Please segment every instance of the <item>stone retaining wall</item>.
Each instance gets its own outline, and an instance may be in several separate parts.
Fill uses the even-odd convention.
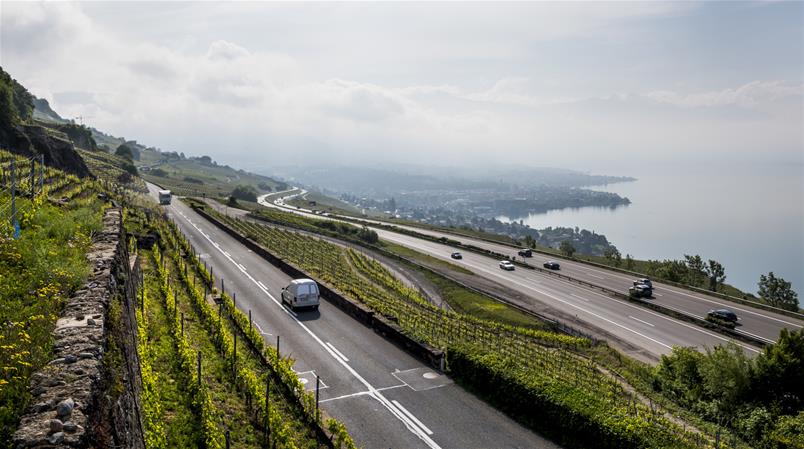
[[[129,258],[120,208],[111,208],[104,212],[102,232],[94,237],[92,246],[87,255],[92,271],[84,286],[67,301],[53,331],[54,341],[53,359],[31,378],[32,399],[14,436],[14,446],[18,448],[52,448],[122,447],[137,449],[145,448],[140,415],[140,395],[142,387],[136,344],[136,285],[138,262]]]

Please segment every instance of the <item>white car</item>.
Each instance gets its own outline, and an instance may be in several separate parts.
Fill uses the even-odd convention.
[[[511,271],[515,270],[515,267],[510,261],[504,260],[499,262],[499,267],[502,269],[507,271]]]
[[[301,307],[309,307],[316,311],[319,306],[319,288],[314,280],[306,279],[296,279],[282,289],[281,296],[281,300],[283,304],[287,303],[292,310]]]

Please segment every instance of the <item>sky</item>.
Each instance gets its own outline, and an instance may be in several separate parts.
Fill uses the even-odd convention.
[[[305,164],[467,166],[551,166],[618,175],[663,165],[804,164],[804,2],[759,2],[369,3],[223,3],[155,2],[20,3],[0,2],[0,65],[36,95],[45,99],[65,118],[78,118],[98,129],[148,145],[193,155],[206,154],[238,168],[267,171],[274,165]]]

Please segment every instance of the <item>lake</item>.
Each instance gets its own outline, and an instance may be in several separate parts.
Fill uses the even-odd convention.
[[[699,167],[680,169],[648,169],[633,182],[590,187],[595,190],[614,192],[631,200],[632,204],[613,209],[592,207],[558,210],[516,218],[536,229],[552,226],[581,227],[604,235],[623,253],[641,259],[682,259],[684,254],[699,254],[705,259],[711,258],[720,261],[726,269],[727,282],[747,292],[756,293],[759,276],[771,271],[791,282],[799,295],[799,302],[804,302],[804,169],[802,165],[727,167]],[[497,217],[504,221],[510,221],[509,217]]]

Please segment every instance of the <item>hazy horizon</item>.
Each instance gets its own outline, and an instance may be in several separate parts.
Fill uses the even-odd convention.
[[[804,164],[802,20],[804,6],[801,2],[483,3],[325,3],[1,3],[0,12],[0,65],[35,94],[48,100],[58,113],[116,135],[187,154],[207,154],[224,163],[244,168],[296,163],[384,164],[433,163],[459,167],[509,165],[568,168],[599,174],[639,176],[646,166]]]

